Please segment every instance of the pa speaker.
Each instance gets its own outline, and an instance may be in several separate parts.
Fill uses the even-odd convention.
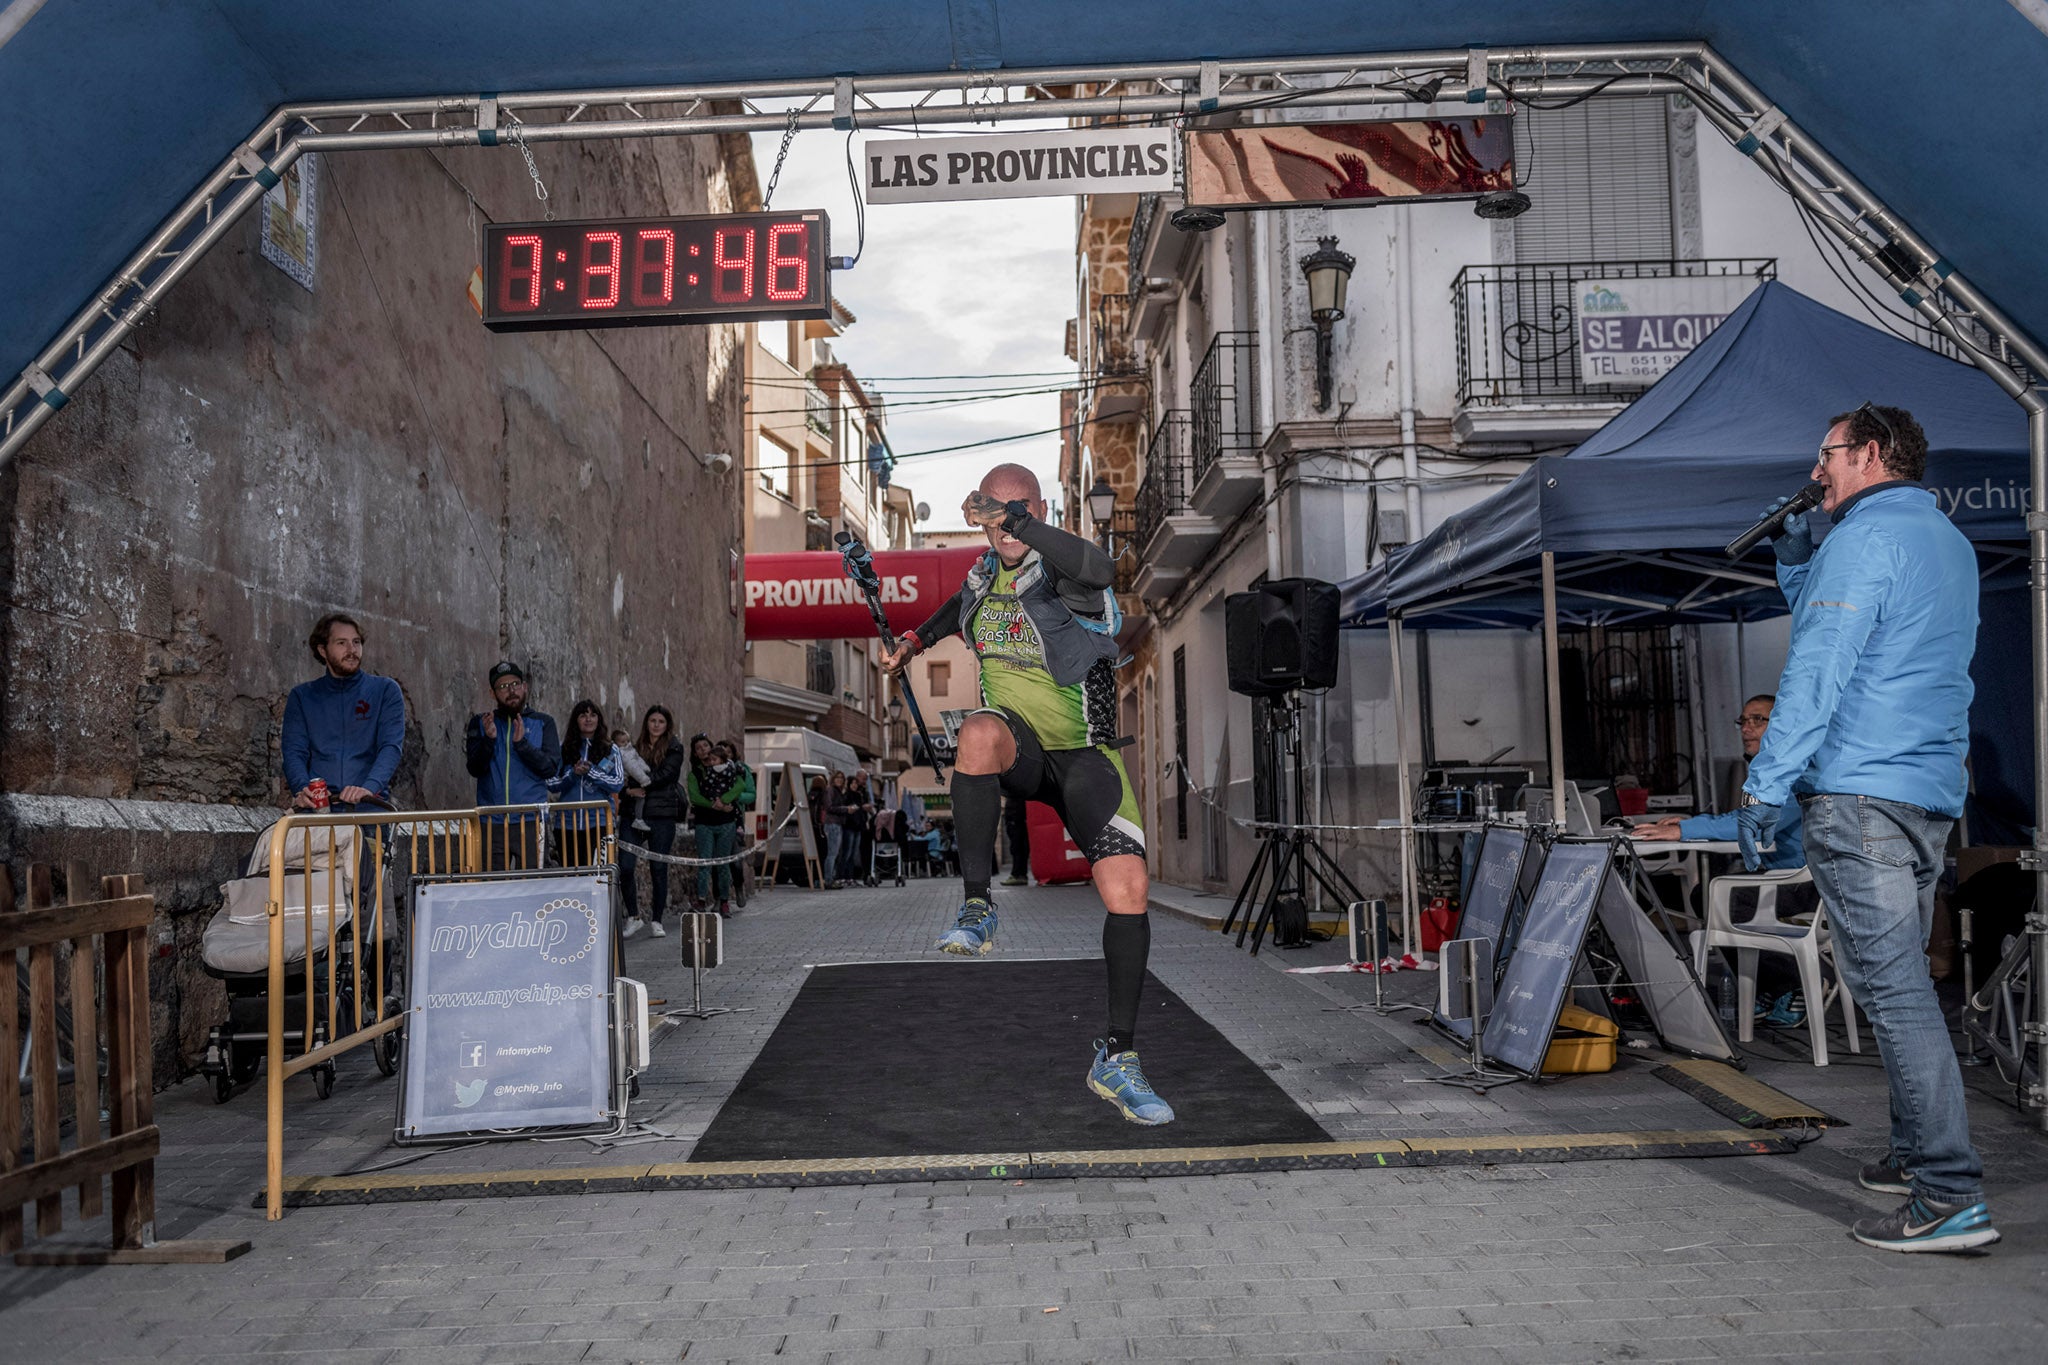
[[[1333,686],[1337,675],[1339,589],[1330,583],[1311,579],[1272,580],[1248,592],[1229,595],[1225,601],[1226,651],[1230,690],[1250,696],[1276,696],[1300,688],[1318,689]]]

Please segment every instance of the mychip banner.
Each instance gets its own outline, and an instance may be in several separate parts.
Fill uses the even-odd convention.
[[[457,1136],[602,1127],[613,1121],[611,899],[609,882],[589,875],[420,885],[415,898],[398,1141],[435,1141]]]
[[[1083,129],[1010,134],[868,141],[864,156],[864,197],[868,204],[886,204],[951,200],[1171,191],[1173,187],[1174,130],[1163,128]]]

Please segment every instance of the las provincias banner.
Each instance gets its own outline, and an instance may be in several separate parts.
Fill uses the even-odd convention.
[[[747,640],[872,638],[876,632],[862,592],[844,571],[837,552],[747,554],[744,573],[744,629]],[[892,628],[899,633],[921,624],[960,587],[971,565],[986,549],[971,547],[873,552],[873,560],[881,581],[880,595]]]

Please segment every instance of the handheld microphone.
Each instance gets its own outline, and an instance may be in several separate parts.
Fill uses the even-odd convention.
[[[1727,545],[1724,552],[1732,559],[1740,559],[1758,543],[1767,537],[1774,537],[1782,532],[1785,523],[1789,518],[1821,505],[1825,495],[1825,487],[1818,482],[1809,482],[1782,506],[1760,520]]]
[[[835,533],[834,541],[841,547],[843,565],[849,577],[864,588],[879,588],[880,579],[870,553],[863,543],[846,530]]]

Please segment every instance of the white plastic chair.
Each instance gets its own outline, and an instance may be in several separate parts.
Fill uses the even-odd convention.
[[[1729,874],[1709,880],[1706,928],[1692,933],[1696,970],[1705,978],[1708,954],[1716,947],[1736,950],[1738,990],[1737,1013],[1738,1041],[1753,1041],[1757,953],[1763,952],[1785,953],[1795,958],[1807,1007],[1807,1019],[1815,1067],[1828,1065],[1825,1018],[1830,999],[1823,987],[1822,959],[1832,955],[1823,906],[1817,904],[1810,924],[1780,920],[1777,915],[1777,892],[1780,887],[1811,883],[1811,872],[1804,867],[1792,870]],[[1731,918],[1732,893],[1739,888],[1754,888],[1758,899],[1753,919],[1737,924]],[[1861,1053],[1855,1005],[1846,989],[1837,987],[1851,1052]]]

